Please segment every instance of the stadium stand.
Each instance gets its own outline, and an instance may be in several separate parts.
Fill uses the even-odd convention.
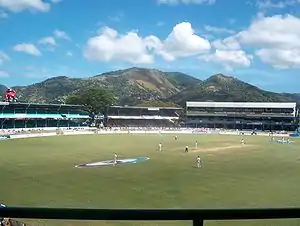
[[[126,106],[112,106],[108,107],[105,115],[99,114],[89,114],[83,110],[83,106],[78,105],[54,104],[20,103],[18,100],[16,91],[8,88],[4,95],[4,102],[0,102],[0,129],[2,129],[0,139],[8,139],[11,134],[30,131],[39,132],[51,129],[56,131],[58,135],[64,134],[64,129],[78,129],[84,127],[91,127],[92,130],[104,129],[105,126],[109,128],[134,129],[143,129],[147,128],[152,130],[185,127],[191,127],[203,131],[207,131],[204,129],[241,130],[284,131],[295,131],[295,136],[299,136],[299,131],[295,130],[299,127],[299,113],[296,109],[296,103],[285,103],[221,102],[187,102],[185,112],[182,108],[170,107],[148,107]],[[183,122],[185,117],[185,123]]]
[[[296,111],[296,121],[298,133],[300,133],[300,110],[298,105],[298,109]]]
[[[125,128],[132,127],[145,127],[150,128],[148,127],[158,128],[165,127],[163,128],[170,127],[177,127],[179,124],[180,114],[183,108],[165,107],[159,107],[161,108],[153,107],[144,107],[122,106],[112,106],[108,108],[107,115],[107,127],[121,127]]]
[[[33,128],[56,127],[72,127],[87,126],[90,118],[89,114],[82,110],[82,106],[76,105],[52,104],[21,103],[11,102],[0,102],[0,128],[3,129],[26,128]]]
[[[293,131],[297,128],[296,115],[297,114],[296,107],[296,103],[265,103],[243,102],[186,102],[186,127],[192,127],[199,128],[203,127],[208,128],[221,128],[228,129],[249,130],[274,131],[278,130]]]

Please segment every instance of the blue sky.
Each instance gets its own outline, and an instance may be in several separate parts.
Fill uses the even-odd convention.
[[[268,90],[279,92],[300,92],[300,0],[255,0],[251,1],[231,0],[107,0],[12,0],[0,0],[0,83],[8,86],[32,84],[53,76],[87,77],[108,71],[136,66],[140,67],[155,68],[166,71],[180,71],[205,80],[212,74],[221,73],[233,76]]]

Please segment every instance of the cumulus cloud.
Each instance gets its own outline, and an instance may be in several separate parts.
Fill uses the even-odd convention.
[[[236,67],[249,67],[251,64],[251,59],[253,58],[252,56],[247,54],[242,50],[219,50],[217,49],[214,54],[200,56],[199,58],[202,60],[209,62],[213,62],[221,65],[225,67],[226,70],[231,70]]]
[[[206,4],[211,5],[215,3],[217,1],[215,0],[157,0],[157,3],[160,4],[173,5],[184,4],[188,5],[189,4]]]
[[[273,65],[276,68],[281,69],[296,68],[300,68],[300,49],[261,49],[255,52],[255,54],[260,57],[261,60],[265,63]]]
[[[88,60],[106,61],[106,62],[114,60],[123,61],[138,64],[154,63],[154,55],[159,55],[169,61],[174,60],[180,57],[186,57],[196,55],[207,52],[211,48],[209,41],[195,34],[190,23],[184,22],[176,25],[165,40],[161,40],[157,37],[152,35],[146,37],[142,37],[135,31],[131,31],[124,35],[119,34],[116,30],[108,27],[103,28],[98,36],[93,37],[88,40],[85,48],[84,55]]]
[[[10,76],[8,72],[0,70],[0,78],[6,78]]]
[[[13,50],[17,52],[22,52],[26,53],[30,55],[37,56],[41,56],[42,54],[39,50],[34,44],[26,43],[20,43],[22,44],[18,44],[13,47]]]
[[[256,18],[254,19],[247,29],[241,31],[236,34],[223,39],[219,39],[212,42],[212,46],[217,49],[214,54],[204,56],[202,59],[222,64],[222,61],[236,65],[238,65],[238,61],[241,66],[249,66],[252,58],[252,56],[245,53],[242,49],[242,47],[248,47],[254,50],[254,54],[263,62],[279,69],[300,68],[300,18],[290,15],[277,15],[266,17],[261,14]],[[227,52],[228,62],[225,58]],[[236,61],[232,59],[236,57]]]
[[[222,40],[223,39],[218,39],[212,42],[212,46],[216,48],[216,49],[225,50],[237,50],[241,49],[241,46],[239,42],[234,37],[230,36]]]
[[[113,60],[118,60],[132,63],[143,64],[152,63],[154,60],[153,56],[148,53],[146,43],[145,45],[144,39],[139,36],[136,32],[129,32],[124,36],[119,35],[117,31],[108,27],[104,27],[102,31],[99,36],[92,37],[88,40],[87,45],[85,49],[84,55],[87,59],[92,60],[99,61],[103,61],[107,62]]]
[[[264,17],[254,20],[248,29],[240,32],[236,36],[242,44],[248,44],[258,46],[264,46],[282,48],[300,48],[300,19],[294,16],[290,15],[282,16],[284,15],[276,15],[271,17]]]
[[[277,15],[269,17],[260,17],[254,20],[249,27],[249,28],[245,30],[238,33],[235,37],[241,44],[248,45],[252,47],[261,48],[256,51],[256,55],[264,62],[270,64],[275,67],[280,68],[286,68],[299,67],[300,63],[298,60],[300,55],[300,18],[290,15]]]
[[[177,24],[169,35],[163,42],[162,48],[160,50],[160,54],[167,60],[174,60],[178,57],[186,57],[190,56],[197,55],[204,53],[210,50],[211,46],[209,41],[197,35],[192,27],[191,23],[185,22]]]
[[[207,62],[212,62],[220,65],[224,67],[225,67],[226,70],[230,71],[238,67],[250,67],[253,56],[247,53],[241,49],[241,45],[240,44],[235,37],[231,36],[228,37],[224,39],[218,39],[212,42],[212,46],[215,48],[215,52],[210,54],[206,54],[199,57],[200,60],[203,60]]]
[[[11,59],[9,57],[5,52],[1,51],[0,51],[0,65],[1,65],[5,62],[3,61],[7,61]]]
[[[45,45],[52,46],[52,47],[57,45],[57,42],[59,39],[66,40],[70,41],[71,39],[67,34],[66,32],[59,30],[57,30],[57,29],[53,31],[53,36],[49,36],[42,38],[39,40],[38,41],[39,44]],[[54,49],[49,49],[52,50]]]
[[[0,0],[0,8],[13,12],[17,13],[25,10],[34,11],[47,12],[49,11],[51,6],[49,3],[45,2],[42,0]]]
[[[70,36],[65,32],[57,29],[53,32],[54,34],[54,36],[58,39],[63,39],[69,41],[71,40]]]
[[[50,36],[43,38],[38,41],[38,43],[46,45],[49,45],[56,46],[56,42],[54,38]]]
[[[217,39],[210,43],[208,40],[196,34],[190,23],[184,22],[176,24],[168,36],[164,40],[153,35],[143,37],[139,35],[137,31],[132,31],[125,34],[119,34],[116,30],[106,27],[101,30],[100,34],[88,40],[85,48],[84,55],[88,60],[106,61],[106,62],[115,60],[128,62],[138,64],[153,63],[157,55],[168,61],[173,61],[180,58],[195,56],[204,61],[216,63],[222,65],[227,69],[232,69],[236,67],[250,67],[253,59],[253,55],[247,52],[250,51],[263,62],[277,68],[284,69],[300,67],[300,18],[290,15],[278,15],[267,17],[260,15],[251,22],[248,28],[230,36],[224,39]],[[214,27],[205,27],[213,33]],[[215,50],[210,53],[211,48]]]

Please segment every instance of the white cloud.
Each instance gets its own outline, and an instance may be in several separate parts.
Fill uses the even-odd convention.
[[[136,31],[131,31],[124,35],[120,35],[116,30],[106,27],[102,30],[98,36],[90,38],[87,43],[84,53],[85,57],[90,60],[107,61],[116,60],[139,64],[152,63],[154,62],[154,55],[160,55],[166,60],[170,61],[180,57],[186,57],[196,55],[207,52],[211,48],[209,41],[195,34],[190,23],[184,22],[176,25],[165,40],[161,40],[155,36],[140,37]]]
[[[243,51],[241,46],[247,46],[254,50],[256,56],[260,58],[262,62],[269,64],[276,68],[280,69],[299,68],[300,66],[300,18],[290,15],[277,15],[269,17],[265,17],[263,14],[259,14],[252,22],[248,28],[232,36],[230,36],[222,40],[219,39],[212,42],[212,46],[216,48],[216,53],[214,54],[204,56],[200,58],[202,59],[219,63],[224,61],[231,64],[236,65],[250,66],[250,62],[253,56],[248,55]]]
[[[249,28],[245,30],[238,33],[235,37],[240,43],[253,47],[262,48],[256,51],[256,55],[264,62],[272,65],[278,68],[287,68],[296,67],[298,64],[298,56],[300,49],[300,18],[290,15],[276,15],[271,17],[267,17],[261,16],[253,21],[249,27]]]
[[[0,0],[0,8],[2,8],[9,11],[17,13],[25,10],[33,11],[48,12],[50,9],[50,4],[45,2],[42,0]]]
[[[181,23],[177,24],[167,38],[163,41],[163,45],[160,51],[161,54],[165,59],[174,60],[179,57],[185,57],[197,55],[204,53],[210,50],[211,46],[208,40],[199,36],[195,34],[195,32],[190,23],[186,22]]]
[[[10,76],[8,72],[0,70],[0,78],[6,78]]]
[[[221,40],[222,39],[218,39],[212,42],[212,46],[216,48],[216,49],[225,50],[237,50],[241,49],[240,43],[233,37],[231,36]]]
[[[66,55],[70,57],[73,56],[73,53],[69,51],[65,53],[67,54]]]
[[[3,61],[7,61],[11,59],[9,57],[5,52],[1,51],[0,51],[0,65],[1,65],[5,62]]]
[[[258,8],[262,9],[275,8],[284,8],[288,6],[292,6],[300,2],[296,0],[285,0],[279,1],[263,0],[259,0],[257,3]]]
[[[273,65],[276,68],[281,69],[296,68],[300,68],[300,49],[286,49],[288,50],[280,49],[261,49],[255,52],[255,54],[260,57],[261,60],[265,63]]]
[[[226,38],[222,40],[223,39],[218,39],[212,42],[212,46],[216,49],[214,53],[210,54],[206,54],[199,57],[199,59],[203,60],[207,62],[213,62],[222,65],[228,71],[230,71],[237,67],[250,67],[253,56],[248,54],[244,51],[241,49],[241,45],[240,44],[236,39],[235,37],[231,36],[230,36]]]
[[[157,3],[160,4],[174,5],[183,4],[187,4],[185,5],[192,4],[208,4],[210,5],[215,3],[217,1],[215,0],[157,0]]]
[[[54,38],[50,36],[43,38],[38,41],[38,43],[46,45],[49,45],[56,46],[56,42]]]
[[[42,54],[39,50],[34,44],[26,43],[21,43],[23,44],[18,44],[13,47],[13,50],[17,52],[22,52],[26,53],[30,55],[37,56],[41,56]]]
[[[294,16],[290,15],[285,16],[281,15],[277,15],[270,17],[264,17],[254,20],[248,29],[240,32],[236,36],[241,43],[253,45],[266,47],[275,46],[278,48],[296,48],[300,47],[300,19]]]
[[[219,50],[217,49],[214,54],[204,55],[200,56],[199,59],[209,62],[213,62],[221,65],[225,67],[226,70],[231,70],[235,67],[248,67],[252,64],[251,63],[252,56],[247,54],[242,50]]]
[[[112,29],[108,27],[104,27],[102,31],[99,36],[92,37],[88,40],[87,45],[84,52],[84,55],[88,60],[103,61],[107,62],[113,60],[118,60],[132,63],[141,64],[145,64],[154,62],[154,57],[148,53],[146,45],[143,38],[139,37],[138,33],[130,32],[123,36],[119,35],[117,31]]]
[[[58,39],[62,39],[70,41],[71,39],[67,33],[63,31],[57,29],[53,32],[54,34],[54,36]]]
[[[233,30],[221,27],[217,27],[208,25],[205,25],[204,28],[206,31],[214,33],[224,33],[233,34],[236,32]]]

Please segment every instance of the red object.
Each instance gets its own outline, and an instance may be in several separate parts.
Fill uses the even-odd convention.
[[[8,89],[5,93],[5,101],[7,102],[16,101],[17,99],[17,95],[16,91],[12,89]]]

